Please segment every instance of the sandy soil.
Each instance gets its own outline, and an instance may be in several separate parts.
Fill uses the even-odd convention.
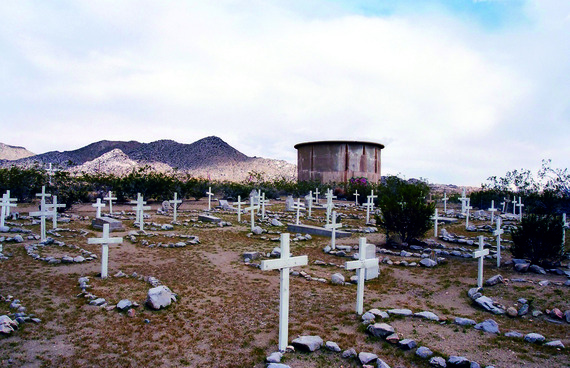
[[[143,305],[149,285],[133,278],[99,278],[100,260],[74,265],[51,265],[34,260],[25,253],[24,244],[4,243],[4,250],[13,256],[8,260],[0,261],[0,296],[12,295],[43,321],[39,324],[27,323],[12,335],[0,337],[0,366],[5,367],[143,367],[153,366],[176,367],[265,367],[264,358],[277,349],[279,274],[275,271],[265,272],[242,263],[241,254],[245,251],[270,252],[279,243],[270,241],[276,234],[248,237],[248,223],[236,224],[236,214],[224,212],[215,213],[235,226],[222,228],[196,223],[198,213],[207,207],[207,200],[184,202],[178,219],[187,225],[175,225],[174,231],[146,230],[156,236],[139,237],[135,244],[125,238],[122,245],[110,245],[109,274],[113,275],[119,271],[155,277],[179,295],[178,301],[165,310],[152,311],[142,306],[136,309],[136,317],[88,305],[80,293],[76,280],[81,276],[90,276],[93,288],[91,292],[114,304],[126,297]],[[550,340],[560,339],[566,346],[570,345],[570,324],[560,325],[529,317],[511,319],[505,316],[494,316],[473,306],[465,292],[476,283],[476,261],[469,259],[450,259],[434,269],[381,265],[381,278],[367,282],[365,290],[365,309],[411,308],[414,312],[429,310],[450,321],[457,316],[472,318],[479,322],[492,318],[499,324],[501,331],[540,332]],[[393,367],[427,367],[427,363],[406,352],[367,335],[354,311],[356,287],[331,285],[291,276],[291,287],[289,339],[308,334],[337,342],[341,347],[376,353]],[[567,350],[561,351],[446,323],[437,323],[411,318],[394,318],[389,320],[401,337],[410,338],[442,355],[462,355],[481,364],[499,367],[564,367],[570,360]],[[508,306],[515,305],[518,298],[533,299],[536,307],[543,309],[557,307],[564,311],[570,309],[569,287],[511,283],[487,289],[485,293]],[[291,243],[293,255],[308,254],[310,264],[301,269],[312,275],[330,280],[332,273],[341,272],[347,279],[353,274],[339,267],[314,265],[315,259],[342,265],[347,259],[324,254],[321,249],[331,240],[315,236],[312,240]],[[357,361],[341,359],[340,354],[322,351],[310,354],[297,352],[284,355],[284,362],[292,367],[358,367]],[[87,238],[101,235],[90,226],[90,219],[77,219],[59,227],[72,230],[88,230],[87,236],[76,232],[61,232],[60,240],[100,254],[100,246],[87,244]],[[141,245],[141,241],[172,243],[184,240],[167,234],[198,235],[202,244],[180,248],[152,248]],[[506,278],[523,277],[534,280],[565,281],[561,276],[518,275],[509,268],[496,269],[491,261],[486,261],[485,278],[500,273]],[[94,208],[89,205],[72,207],[71,214],[94,217]],[[161,224],[170,222],[170,217],[155,214],[159,203],[152,203],[152,221]],[[45,251],[49,255],[75,254],[67,248],[47,247]],[[20,219],[12,224],[39,233],[39,226]],[[367,240],[383,248],[385,236],[371,233]],[[123,220],[127,230],[112,236],[124,236],[135,229],[132,220]],[[357,245],[359,234],[336,242]],[[38,205],[19,205],[16,211],[25,214]],[[346,220],[346,225],[363,226],[363,220]],[[114,206],[115,211],[131,211],[131,205]],[[0,314],[8,313],[8,303],[0,302]],[[275,202],[271,210],[283,210],[283,202]],[[286,230],[263,225],[268,230],[277,232]],[[449,231],[459,230],[461,226],[448,226]]]

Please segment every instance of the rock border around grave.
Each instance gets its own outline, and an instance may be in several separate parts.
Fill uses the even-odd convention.
[[[49,237],[46,241],[40,243],[28,244],[24,247],[27,254],[34,259],[40,261],[50,264],[69,264],[89,262],[98,258],[97,255],[76,245],[69,245],[60,241],[55,241]],[[48,256],[43,258],[40,254],[40,250],[49,246],[58,246],[58,247],[71,249],[80,252],[81,255],[73,257],[66,255],[59,257]]]

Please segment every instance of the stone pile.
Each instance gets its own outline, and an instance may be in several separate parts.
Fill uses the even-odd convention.
[[[45,262],[49,264],[58,264],[65,263],[63,264],[81,263],[91,261],[98,258],[96,254],[81,248],[79,246],[65,243],[60,241],[56,241],[51,238],[47,238],[44,242],[25,245],[26,253],[31,257],[36,260]],[[65,254],[57,257],[52,256],[42,257],[40,253],[43,248],[48,246],[51,246],[70,249],[81,254],[73,257]]]
[[[13,311],[9,314],[5,315],[0,315],[0,334],[5,335],[9,335],[16,331],[19,327],[25,323],[30,322],[39,323],[42,321],[33,314],[26,314],[27,308],[22,305],[19,299],[14,299],[14,297],[10,295],[5,297],[0,294],[0,302],[7,303],[9,304],[8,308]]]

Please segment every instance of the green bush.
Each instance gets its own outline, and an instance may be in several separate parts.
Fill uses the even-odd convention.
[[[419,181],[409,182],[394,176],[386,177],[385,182],[380,186],[378,202],[382,214],[376,216],[377,225],[381,227],[388,237],[392,235],[399,235],[403,242],[409,242],[413,239],[423,237],[427,231],[432,228],[431,218],[435,209],[435,204],[429,204],[424,200],[429,193],[429,187],[427,183]]]
[[[540,215],[530,214],[522,219],[520,226],[512,233],[513,244],[511,248],[511,252],[515,258],[529,259],[532,264],[543,264],[549,262],[554,262],[560,260],[563,254],[564,250],[562,242],[563,236],[563,229],[561,217],[549,215]]]

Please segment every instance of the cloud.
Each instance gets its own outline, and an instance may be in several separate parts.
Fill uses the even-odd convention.
[[[296,161],[294,144],[305,141],[331,139],[358,139],[384,142],[383,172],[459,184],[478,184],[491,175],[499,175],[516,167],[538,167],[542,158],[550,157],[561,166],[569,165],[564,141],[568,136],[570,109],[567,101],[570,70],[568,43],[570,8],[555,1],[520,1],[499,6],[464,2],[464,8],[449,8],[446,2],[433,1],[419,10],[412,10],[412,2],[394,2],[379,10],[364,2],[355,8],[352,2],[186,2],[83,2],[53,4],[32,2],[11,2],[0,4],[0,48],[6,56],[0,62],[0,122],[6,143],[23,145],[34,151],[74,149],[100,139],[151,141],[164,138],[189,143],[208,135],[218,135],[246,154]]]

